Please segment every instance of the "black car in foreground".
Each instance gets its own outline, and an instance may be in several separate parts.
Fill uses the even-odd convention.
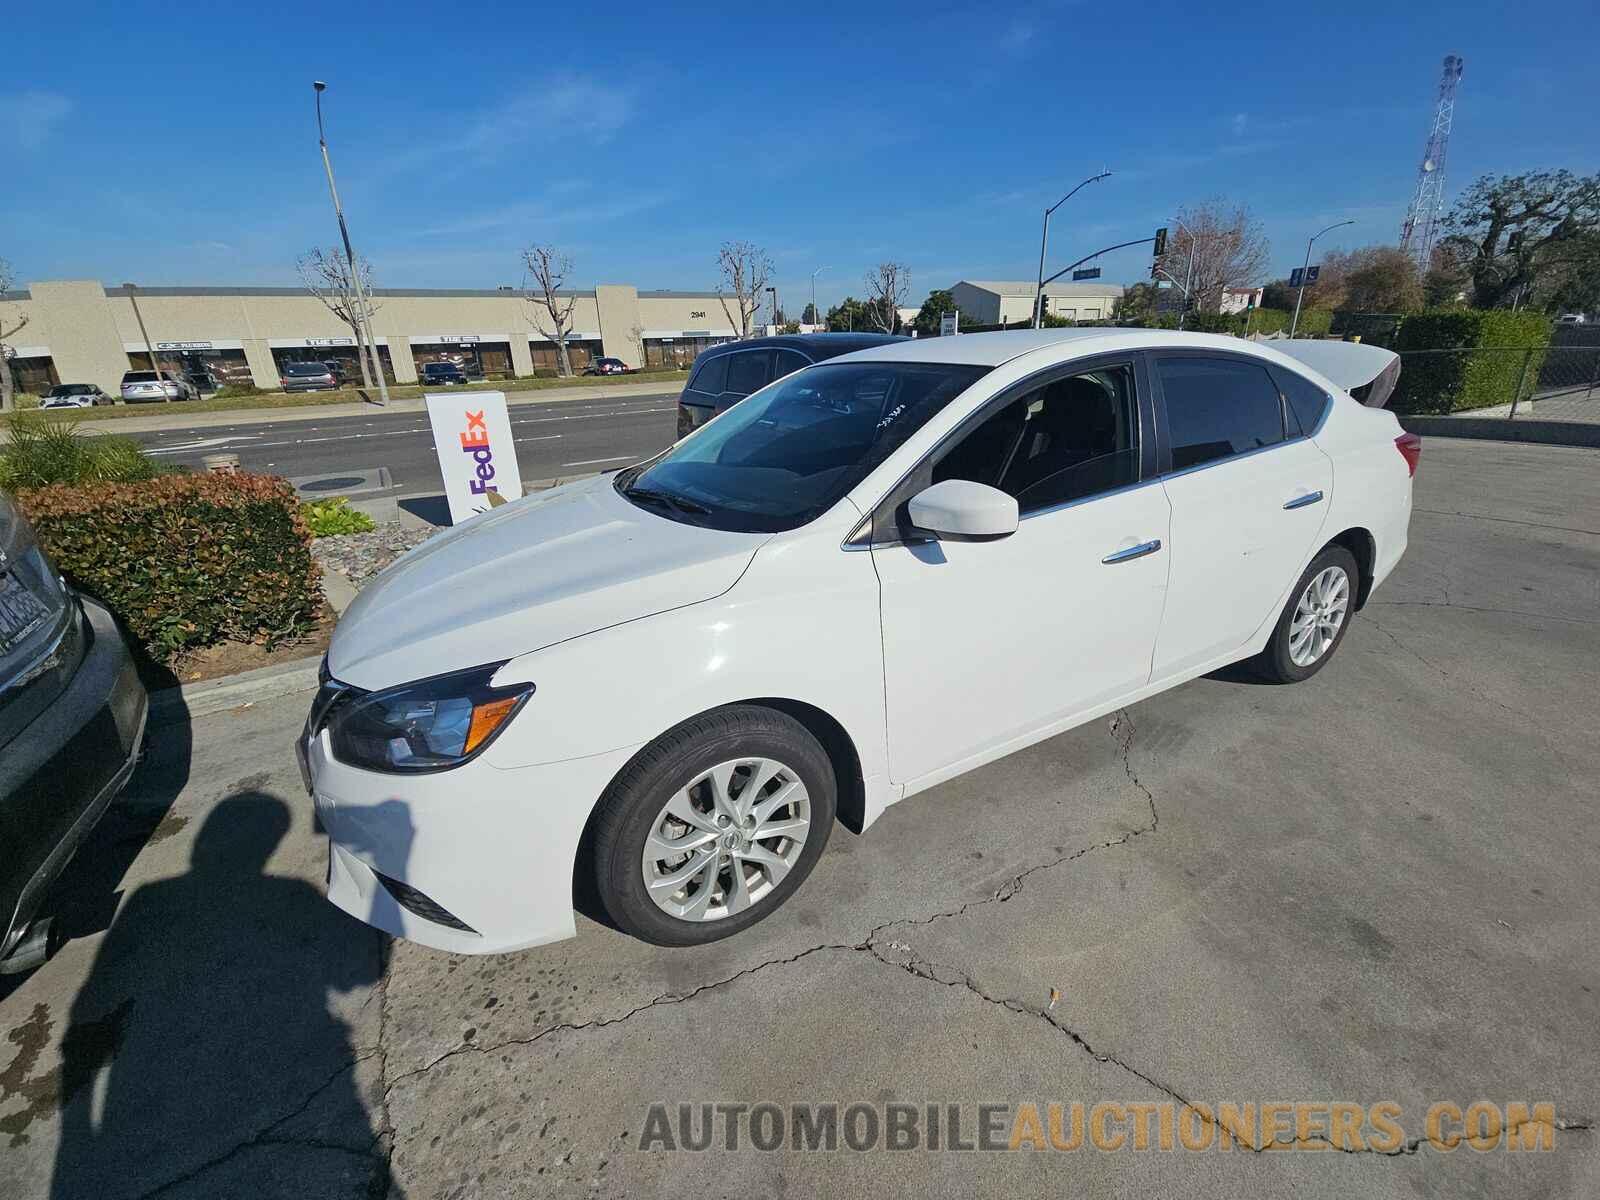
[[[42,899],[133,771],[145,728],[148,698],[119,632],[107,610],[68,587],[36,544],[31,526],[5,495],[0,492],[0,972],[26,971],[44,960],[49,948],[49,921],[34,921]]]
[[[420,370],[419,381],[424,386],[459,386],[469,383],[468,376],[461,366],[448,362],[431,362],[423,365]]]
[[[799,335],[783,335],[725,343],[703,351],[695,360],[693,372],[679,398],[676,435],[680,438],[769,383],[812,364],[852,352],[907,339],[893,335],[860,333],[822,333]]]

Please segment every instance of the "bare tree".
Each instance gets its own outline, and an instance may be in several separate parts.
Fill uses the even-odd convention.
[[[723,243],[717,255],[721,279],[717,294],[726,316],[738,339],[748,338],[752,333],[755,315],[759,308],[772,271],[772,265],[766,251],[747,241]],[[737,307],[737,319],[728,306],[726,292],[731,292]]]
[[[532,245],[523,251],[524,275],[524,295],[534,310],[532,324],[544,339],[557,345],[558,375],[568,378],[573,374],[568,347],[573,324],[573,314],[577,298],[575,294],[561,294],[573,269],[571,257],[553,247],[546,245]]]
[[[353,335],[364,386],[371,389],[374,385],[363,335],[362,304],[364,299],[368,323],[379,306],[372,300],[373,284],[370,262],[358,256],[355,261],[356,273],[352,274],[347,260],[339,250],[315,248],[297,259],[297,270],[305,286],[327,309],[350,329]],[[355,287],[359,277],[361,300]]]
[[[27,325],[30,317],[25,312],[20,312],[8,322],[0,314],[0,412],[9,411],[15,406],[15,383],[11,366],[12,348],[7,345],[7,340]],[[12,289],[14,279],[12,268],[6,260],[0,258],[0,295]]]
[[[1269,244],[1247,205],[1214,199],[1179,211],[1165,253],[1157,263],[1160,273],[1180,287],[1186,284],[1196,310],[1219,312],[1225,288],[1254,285],[1265,276],[1269,254]]]
[[[897,325],[899,308],[905,305],[910,283],[909,268],[904,264],[887,261],[880,263],[864,276],[867,295],[865,306],[868,317],[882,332],[893,334]]]

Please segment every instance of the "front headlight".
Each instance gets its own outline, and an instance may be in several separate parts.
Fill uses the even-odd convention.
[[[350,765],[381,772],[418,773],[438,771],[461,765],[483,750],[509,722],[535,689],[531,683],[495,688],[489,682],[503,663],[494,663],[372,693],[350,695],[334,703],[326,718],[333,757]]]

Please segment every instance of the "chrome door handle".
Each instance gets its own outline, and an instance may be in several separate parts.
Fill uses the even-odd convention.
[[[1159,538],[1114,552],[1101,559],[1103,564],[1113,564],[1130,561],[1159,551],[1162,547],[1162,543]]]
[[[1283,508],[1289,510],[1301,508],[1320,502],[1324,498],[1324,494],[1320,489],[1294,498],[1284,503]]]

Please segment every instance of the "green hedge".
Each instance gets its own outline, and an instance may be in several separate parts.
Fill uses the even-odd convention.
[[[76,586],[106,604],[155,660],[168,661],[183,651],[226,640],[272,643],[303,633],[313,622],[321,604],[320,572],[310,553],[310,536],[292,487],[280,478],[242,474],[170,475],[141,482],[51,486],[18,493],[18,500],[58,568]]]
[[[1502,310],[1437,309],[1407,316],[1401,323],[1392,348],[1402,355],[1401,376],[1390,408],[1399,413],[1442,414],[1511,403],[1514,398],[1527,399],[1535,385],[1550,340],[1551,322],[1543,314]]]

